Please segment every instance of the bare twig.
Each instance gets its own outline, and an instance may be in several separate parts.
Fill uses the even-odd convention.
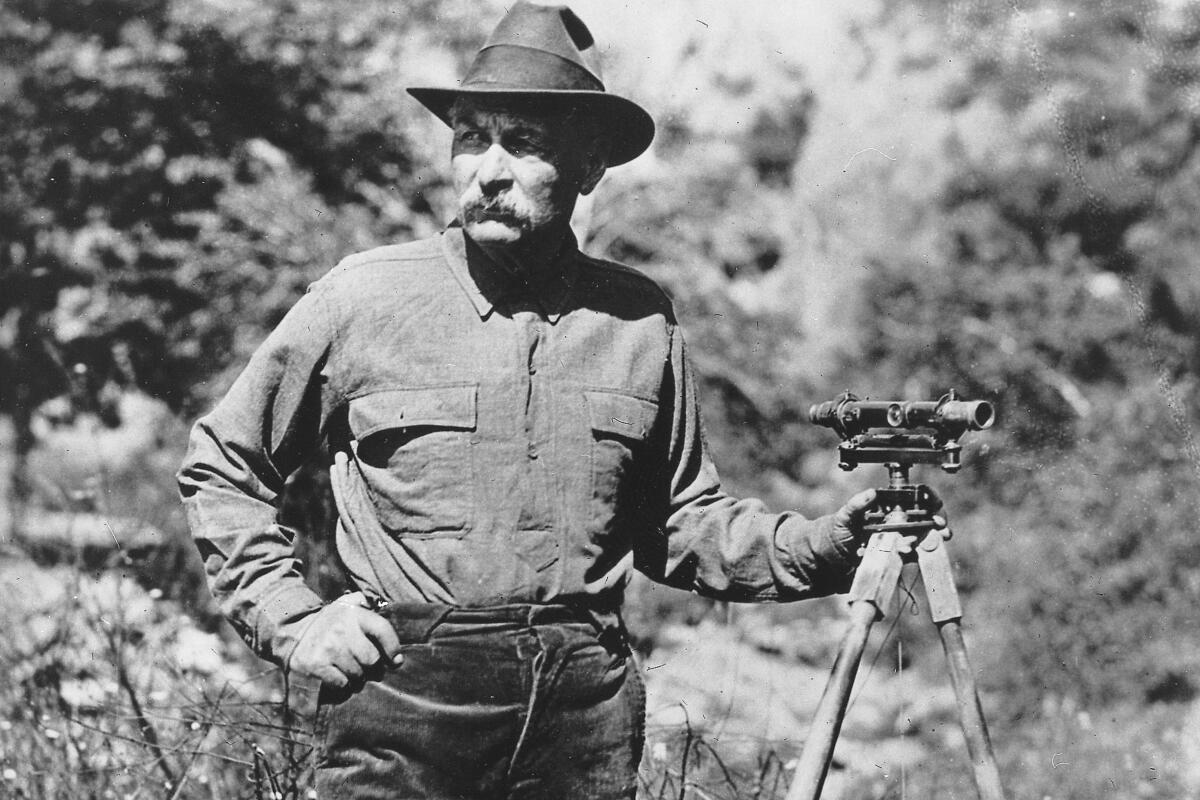
[[[200,755],[234,765],[245,767],[253,767],[252,762],[215,752],[200,749],[165,745],[159,746],[163,752],[167,752],[190,756],[196,753]],[[106,738],[139,745],[144,744],[143,740],[90,724],[83,720],[75,717],[65,717],[69,721],[100,734]],[[147,760],[147,763],[154,763],[157,759]]]
[[[686,732],[685,743],[682,754],[680,774],[679,800],[685,800],[687,788],[687,774],[689,766],[689,759],[694,735],[690,722],[690,718],[685,704],[680,703],[681,709],[683,707]]]
[[[130,680],[122,644],[119,638],[123,638],[123,633],[119,636],[110,629],[105,628],[105,634],[114,658],[118,683],[127,696],[135,716],[138,727],[145,743],[157,760],[160,770],[173,787],[176,783],[177,779],[161,747],[157,731],[143,711],[139,697]]]
[[[166,800],[177,800],[188,780],[191,770],[197,762],[200,756],[206,754],[197,746],[191,753],[189,758],[184,766],[179,779],[173,786],[173,790]],[[202,743],[205,739],[215,723],[209,721],[202,725],[197,737],[198,741]]]
[[[696,749],[703,746],[713,758],[723,775],[725,782],[736,794],[738,790],[737,785],[723,760],[709,742],[703,739],[698,739],[695,744]]]

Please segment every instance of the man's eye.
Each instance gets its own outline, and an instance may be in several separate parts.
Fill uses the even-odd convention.
[[[482,142],[484,137],[481,131],[475,130],[465,130],[459,132],[458,137],[460,142],[468,144],[474,144]]]
[[[506,149],[515,155],[520,154],[534,154],[540,152],[540,147],[539,143],[532,139],[524,137],[517,137],[509,140],[506,145]]]

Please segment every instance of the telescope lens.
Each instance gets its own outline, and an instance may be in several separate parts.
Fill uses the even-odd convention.
[[[886,419],[888,426],[895,428],[903,427],[905,423],[905,415],[902,406],[898,403],[893,403],[886,409]]]
[[[978,401],[974,410],[972,422],[975,430],[983,430],[988,428],[994,423],[994,409],[991,403],[984,401]]]

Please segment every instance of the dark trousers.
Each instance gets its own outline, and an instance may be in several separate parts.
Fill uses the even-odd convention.
[[[367,680],[346,690],[322,690],[318,719],[317,789],[321,800],[384,798],[391,800],[603,800],[634,797],[644,736],[645,689],[622,640],[562,606],[508,606],[485,609],[453,609],[442,606],[395,604],[380,611],[391,620],[403,642],[404,664],[369,675]]]

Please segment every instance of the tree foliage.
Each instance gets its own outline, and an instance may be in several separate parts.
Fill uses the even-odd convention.
[[[1200,75],[1195,68],[1200,17],[1165,6],[1041,2],[1017,10],[1008,3],[978,3],[955,20],[954,52],[967,62],[943,98],[949,112],[1005,123],[1003,137],[975,128],[946,140],[946,176],[937,186],[937,208],[922,252],[876,253],[864,309],[865,356],[892,391],[952,385],[998,403],[1001,428],[988,436],[995,454],[982,458],[971,476],[994,506],[984,515],[986,544],[974,549],[983,571],[1011,573],[1011,581],[978,588],[1006,631],[1000,683],[1014,696],[1036,704],[1044,690],[1085,702],[1132,694],[1151,699],[1189,696],[1196,688],[1185,676],[1198,653],[1179,644],[1179,631],[1195,632],[1186,610],[1199,565],[1195,543],[1200,460],[1192,435],[1198,418],[1194,402],[1200,329],[1193,313],[1199,273],[1182,252],[1195,252],[1196,236],[1179,214],[1195,194],[1200,123],[1194,101]]]
[[[0,99],[0,152],[5,180],[0,196],[0,280],[11,345],[4,350],[17,375],[41,377],[22,401],[26,406],[69,388],[71,374],[85,377],[79,400],[95,399],[104,384],[134,385],[179,407],[195,399],[198,383],[239,356],[239,326],[269,328],[320,266],[356,241],[401,233],[429,208],[409,179],[414,171],[406,144],[381,113],[368,114],[367,87],[358,73],[373,44],[367,31],[347,31],[343,19],[285,2],[254,13],[254,26],[192,8],[190,18],[166,0],[57,3],[16,1],[3,7],[5,95]]]
[[[416,4],[401,24],[381,25],[393,11],[381,3],[363,5],[353,14],[318,3],[184,3],[167,0],[15,0],[0,7],[0,364],[0,408],[15,422],[16,450],[13,502],[19,507],[31,490],[25,472],[35,410],[49,398],[68,398],[67,414],[95,413],[112,426],[120,423],[119,396],[130,389],[148,393],[190,416],[214,400],[247,356],[309,283],[348,252],[434,226],[429,198],[439,191],[420,147],[413,147],[396,108],[379,100],[396,88],[386,66],[411,26],[429,26],[435,3]]]

